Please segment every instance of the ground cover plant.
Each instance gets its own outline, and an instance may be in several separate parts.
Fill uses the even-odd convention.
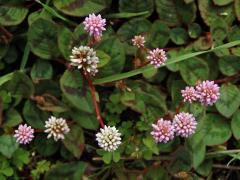
[[[11,179],[77,180],[84,179],[240,179],[240,109],[240,91],[239,87],[240,71],[240,0],[97,0],[0,0],[0,180]]]

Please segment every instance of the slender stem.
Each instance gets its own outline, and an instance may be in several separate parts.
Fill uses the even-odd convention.
[[[172,159],[172,157],[170,156],[158,156],[160,157],[155,156],[157,157],[152,157],[151,161],[152,160],[166,160],[167,161]],[[119,159],[124,160],[133,160],[140,159],[142,158],[130,157],[122,157]],[[103,161],[103,158],[101,157],[93,157],[92,160],[95,161]]]
[[[213,156],[221,154],[227,154],[240,153],[240,149],[235,149],[233,150],[227,150],[221,151],[217,151],[206,153],[206,156]]]
[[[11,39],[13,35],[6,29],[4,27],[0,26],[0,31],[2,31],[7,37],[7,38]]]
[[[240,167],[238,166],[230,166],[219,164],[213,164],[213,168],[227,169],[232,170],[240,170]]]
[[[238,72],[238,73],[231,76],[226,77],[222,79],[216,80],[215,79],[215,83],[221,84],[219,83],[224,83],[235,80],[236,79],[239,77],[240,77],[240,72]]]
[[[84,74],[89,86],[91,94],[94,107],[96,112],[96,116],[99,121],[101,126],[102,126],[103,129],[105,125],[104,125],[100,112],[98,104],[96,98],[96,91],[92,81],[90,78],[89,74],[88,73],[84,73]]]
[[[176,109],[176,114],[178,114],[183,106],[184,104],[184,102],[182,100]]]

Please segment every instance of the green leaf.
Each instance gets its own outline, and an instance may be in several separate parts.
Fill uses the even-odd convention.
[[[99,50],[96,51],[97,58],[98,56],[100,63],[99,61],[98,68],[100,68],[104,66],[109,63],[110,59],[111,61],[111,56],[110,56],[103,51]]]
[[[148,42],[149,42],[151,46],[155,48],[160,47],[162,48],[166,46],[169,41],[169,35],[170,31],[169,27],[165,24],[164,24],[157,20],[152,25],[149,33]]]
[[[0,136],[0,151],[5,157],[10,158],[11,158],[13,154],[18,148],[18,143],[17,143],[15,138],[11,135],[4,135]]]
[[[169,165],[169,167],[168,167],[171,173],[177,173],[181,171],[189,171],[191,168],[191,159],[190,152],[186,149],[188,148],[183,147],[179,147],[171,156],[173,157]]]
[[[144,173],[144,179],[147,180],[165,180],[169,179],[168,172],[164,169],[166,168],[160,167],[153,167],[149,169],[146,173],[145,175]]]
[[[147,146],[151,151],[158,155],[159,154],[158,150],[159,151],[157,147],[157,145],[153,138],[152,139],[152,135],[151,137],[149,136],[143,139],[143,144]]]
[[[37,164],[36,169],[31,170],[31,176],[35,179],[40,179],[40,175],[50,170],[51,163],[49,161],[45,160],[40,160],[42,161],[38,161]]]
[[[175,44],[180,45],[186,44],[188,40],[188,35],[185,29],[180,27],[176,27],[176,28],[171,29],[170,34],[170,38]]]
[[[66,70],[62,76],[60,80],[60,86],[63,93],[66,98],[70,101],[72,105],[78,109],[86,112],[91,113],[93,112],[93,108],[91,96],[90,91],[88,87],[88,85],[85,79],[84,80],[80,72],[77,70],[72,71]]]
[[[61,179],[68,180],[78,180],[82,179],[83,174],[84,176],[84,171],[86,170],[87,166],[87,164],[83,162],[79,161],[80,162],[67,163],[59,165],[58,165],[49,171],[47,173],[44,178],[44,180],[57,180]]]
[[[120,40],[123,41],[127,41],[131,44],[132,43],[131,40],[135,35],[143,34],[148,32],[151,25],[151,24],[148,20],[140,18],[135,18],[137,19],[133,19],[129,21],[128,21],[121,26],[117,32],[117,34]]]
[[[0,6],[0,24],[4,26],[11,26],[20,24],[25,18],[28,12],[28,9],[23,7],[17,6],[11,6],[4,5]]]
[[[240,0],[235,0],[234,3],[234,7],[235,11],[238,21],[240,21]]]
[[[232,132],[235,138],[238,140],[240,139],[240,112],[239,109],[236,113],[235,112],[231,121],[231,126]]]
[[[46,157],[54,155],[58,150],[60,146],[60,143],[55,141],[54,140],[53,138],[47,139],[47,134],[38,134],[35,138],[34,140],[34,144],[38,153],[43,156]]]
[[[230,125],[222,116],[214,114],[207,114],[202,120],[198,127],[198,130],[201,131],[202,134],[205,135],[203,139],[204,143],[209,146],[217,145],[225,143],[231,136],[232,135],[231,132]]]
[[[160,20],[164,23],[170,26],[175,26],[183,24],[181,23],[186,23],[186,24],[190,23],[194,21],[196,17],[196,7],[194,1],[193,3],[185,4],[184,1],[180,0],[176,1],[162,0],[156,0],[156,9]]]
[[[99,127],[99,123],[97,119],[95,114],[92,114],[86,113],[82,111],[79,111],[75,110],[70,113],[71,118],[80,125],[81,125],[81,127],[88,129],[95,130]]]
[[[27,100],[24,105],[23,110],[23,114],[24,118],[28,124],[34,128],[39,129],[45,129],[45,121],[47,121],[49,116],[46,112],[42,111],[38,108],[34,102]]]
[[[9,45],[7,44],[2,44],[1,42],[0,51],[0,60],[5,56],[8,51],[9,47]]]
[[[226,21],[221,18],[217,17],[219,18],[212,19],[210,29],[211,35],[214,41],[220,42],[224,40],[226,37],[228,33],[228,26],[226,22]]]
[[[219,59],[219,68],[220,70],[224,75],[231,76],[239,72],[240,70],[240,58],[236,56],[230,55],[228,56],[224,56]]]
[[[206,149],[206,145],[204,143],[204,135],[201,131],[200,127],[197,127],[198,131],[188,139],[187,140],[188,145],[190,149],[192,156],[192,160],[193,166],[196,170],[198,168],[200,164],[204,161],[205,157]]]
[[[6,159],[2,157],[0,157],[0,178],[1,180],[5,180],[6,179],[5,176],[10,177],[12,176],[14,172],[7,159]]]
[[[8,82],[7,86],[7,90],[13,95],[18,96],[22,96],[26,98],[27,98],[33,95],[34,93],[34,86],[31,80],[27,75],[22,72],[17,71],[15,72],[14,72],[13,76],[10,82]]]
[[[213,160],[206,160],[199,166],[198,167],[196,170],[197,172],[198,173],[203,176],[207,176],[211,173],[212,169],[213,162],[211,161]]]
[[[27,151],[21,148],[18,149],[14,152],[12,161],[15,166],[20,170],[22,170],[24,165],[28,164],[30,161],[30,153]]]
[[[76,0],[60,0],[62,1],[57,0],[53,0],[53,3],[56,8],[65,14],[72,16],[85,16],[92,13],[96,13],[104,9],[107,4],[106,1],[98,0],[80,0],[82,1]]]
[[[136,13],[146,11],[150,12],[149,13],[149,15],[153,12],[154,4],[153,0],[144,0],[146,1],[138,0],[120,0],[119,3],[119,11],[122,12],[127,12]]]
[[[163,67],[167,65],[174,64],[181,61],[187,60],[190,58],[203,54],[215,51],[229,48],[237,45],[240,44],[240,40],[237,40],[217,47],[210,50],[205,51],[201,51],[192,53],[188,53],[180,56],[175,56],[171,58],[163,65],[160,67]],[[125,73],[117,74],[99,79],[94,80],[94,84],[100,84],[115,81],[123,79],[134,76],[140,74],[141,74],[154,68],[153,66],[147,66],[134,70],[130,71]]]
[[[209,71],[209,69],[207,63],[201,59],[196,57],[192,57],[194,58],[189,59],[189,61],[184,62],[180,63],[180,73],[183,79],[187,84],[191,85],[195,85],[198,80],[204,80],[208,79]]]
[[[63,27],[59,30],[58,35],[58,46],[60,51],[65,59],[69,60],[69,56],[71,55],[71,51],[73,44],[73,33],[68,29],[69,28]]]
[[[103,159],[104,163],[109,164],[110,164],[110,163],[112,160],[113,153],[112,152],[108,152],[106,150],[103,154]]]
[[[172,102],[175,106],[173,107],[176,107],[181,103],[182,99],[181,90],[185,89],[186,84],[185,84],[183,80],[174,80],[171,85],[171,92]]]
[[[233,2],[235,0],[213,0],[214,4],[221,6],[224,6],[229,4]]]
[[[220,15],[228,24],[231,24],[234,20],[235,19],[234,10],[232,6],[233,5],[224,6],[218,7],[220,6],[215,6],[212,1],[213,0],[198,0],[198,9],[199,7],[200,14],[204,21],[208,26],[211,26],[212,21],[217,17]]]
[[[216,107],[220,114],[224,115],[223,116],[228,118],[232,116],[237,109],[239,108],[240,104],[240,91],[237,86],[229,83],[230,84],[223,84],[220,89],[220,97],[216,103]]]
[[[41,18],[39,18],[31,24],[28,31],[28,41],[32,52],[36,55],[44,59],[49,59],[56,58],[59,54],[58,46],[57,45],[57,41],[58,27],[53,21]]]
[[[108,64],[107,64],[103,67],[102,67],[97,76],[100,77],[106,76],[121,72],[124,66],[125,62],[125,55],[123,45],[117,38],[110,38],[100,42],[100,44],[96,47],[97,49],[102,51],[106,54],[111,57],[111,59]],[[110,47],[112,48],[109,48]],[[101,59],[100,60],[101,62]]]
[[[42,60],[37,60],[36,64],[35,62],[31,70],[31,79],[32,77],[33,81],[36,81],[44,79],[51,79],[53,74],[53,70],[52,66],[49,62]]]
[[[66,135],[65,136],[65,140],[64,138],[63,142],[66,148],[67,149],[77,158],[79,159],[84,149],[84,136],[83,131],[80,127],[75,125],[76,126],[72,126],[70,132]]]
[[[193,23],[189,25],[188,28],[188,34],[191,38],[195,38],[199,37],[202,32],[201,26],[200,25],[196,23]]]
[[[120,161],[121,157],[121,156],[120,152],[116,150],[115,152],[114,150],[112,157],[114,162],[116,163]]]
[[[13,127],[19,124],[23,121],[21,115],[14,109],[9,109],[6,113],[6,118],[5,116],[6,120],[4,122],[3,127]]]

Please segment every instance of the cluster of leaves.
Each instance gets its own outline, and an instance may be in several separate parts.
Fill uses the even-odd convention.
[[[209,49],[234,41],[240,40],[240,29],[238,25],[240,20],[240,0],[121,0],[117,1],[105,0],[55,0],[51,1],[15,0],[0,0],[0,125],[0,180],[11,176],[15,179],[22,177],[32,177],[36,179],[80,179],[81,177],[131,179],[142,177],[146,179],[169,179],[173,177],[179,178],[199,179],[209,177],[240,178],[239,172],[215,169],[220,168],[228,169],[227,164],[229,160],[235,170],[240,162],[234,161],[240,157],[238,153],[240,134],[240,90],[238,85],[240,68],[240,47],[220,48],[215,51]],[[101,13],[108,23],[107,29],[99,43],[94,46],[100,59],[99,72],[94,80],[98,92],[102,115],[106,124],[118,126],[122,135],[122,144],[118,150],[112,153],[99,150],[95,141],[95,133],[99,127],[95,114],[88,85],[79,71],[75,70],[67,70],[63,63],[68,62],[72,46],[85,45],[89,42],[89,35],[84,31],[82,21],[89,13]],[[151,125],[160,117],[173,114],[182,100],[180,92],[187,85],[195,85],[197,81],[207,79],[221,83],[220,98],[214,107],[206,108],[198,104],[185,104],[181,110],[193,113],[199,123],[196,134],[184,142],[180,137],[166,144],[156,144],[150,135]],[[44,123],[52,114],[56,114],[71,121],[71,131],[62,142],[56,142],[51,139],[46,139],[46,133],[35,133],[36,138],[29,146],[20,148],[12,136],[12,132],[17,125],[24,122],[39,130],[44,129]],[[148,66],[140,68],[143,54],[131,45],[131,39],[138,34],[144,35],[147,41],[146,46],[150,48],[167,48],[169,59],[166,65],[158,70]],[[202,52],[193,54],[198,51]]]

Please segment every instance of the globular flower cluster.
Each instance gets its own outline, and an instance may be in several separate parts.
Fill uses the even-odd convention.
[[[181,91],[183,99],[184,102],[188,102],[191,103],[198,100],[201,104],[205,106],[212,105],[217,101],[220,96],[219,87],[218,85],[213,82],[215,81],[211,81],[205,80],[207,81],[203,81],[197,84],[196,87],[187,87],[183,90]]]
[[[186,138],[190,136],[195,133],[197,124],[197,122],[192,114],[183,112],[180,113],[175,115],[172,122],[169,120],[165,120],[162,118],[159,119],[156,124],[152,124],[153,130],[151,133],[157,144],[158,143],[166,143],[173,139],[174,139],[175,133],[177,137],[178,136]]]
[[[181,90],[182,95],[183,99],[184,102],[188,102],[192,103],[192,102],[197,100],[197,95],[196,91],[194,87],[190,87],[188,86],[183,90]]]
[[[102,36],[102,33],[105,29],[106,31],[105,27],[106,23],[106,19],[103,19],[101,16],[101,15],[90,14],[88,17],[86,17],[83,23],[84,24],[84,28],[90,35],[91,36],[95,36],[93,37],[98,38]]]
[[[152,124],[153,130],[151,133],[151,134],[157,143],[163,142],[166,143],[174,138],[174,134],[175,130],[173,125],[172,125],[171,121],[167,120],[165,120],[162,118],[160,118],[157,122],[156,124]]]
[[[134,38],[132,40],[133,45],[138,47],[139,48],[144,47],[145,40],[144,36],[138,35],[134,36]]]
[[[74,47],[72,50],[72,54],[70,57],[71,65],[73,66],[77,66],[79,70],[80,69],[83,69],[84,74],[85,73],[89,73],[89,74],[94,76],[98,71],[97,66],[99,62],[99,58],[96,56],[96,52],[91,48],[87,46],[82,46],[78,47]]]
[[[166,53],[163,49],[155,48],[157,49],[150,50],[148,53],[147,59],[150,63],[151,64],[156,68],[157,68],[164,64],[167,59]]]
[[[27,126],[27,124],[23,124],[25,125],[19,125],[18,129],[16,130],[15,131],[14,137],[15,137],[17,142],[21,144],[27,144],[31,142],[33,140],[34,136],[34,129],[31,128],[31,126]]]
[[[196,86],[197,95],[199,100],[202,104],[206,106],[208,105],[212,105],[217,101],[220,96],[219,87],[218,85],[213,82],[215,81],[204,81],[200,83]]]
[[[194,116],[193,115],[189,113],[182,112],[174,116],[173,123],[173,125],[175,129],[176,135],[182,137],[186,138],[193,134],[195,132],[197,124],[197,121],[196,121]]]
[[[53,137],[55,141],[58,141],[60,139],[64,139],[64,135],[68,133],[70,130],[65,119],[61,118],[57,118],[53,116],[52,116],[48,119],[49,120],[45,122],[45,128],[46,128],[45,132],[48,133],[49,133],[47,137],[48,138]]]
[[[96,135],[96,139],[98,143],[98,145],[106,151],[110,151],[109,152],[113,151],[117,149],[121,143],[121,135],[116,128],[116,127],[105,126],[105,127],[100,129],[100,133],[99,131]]]

